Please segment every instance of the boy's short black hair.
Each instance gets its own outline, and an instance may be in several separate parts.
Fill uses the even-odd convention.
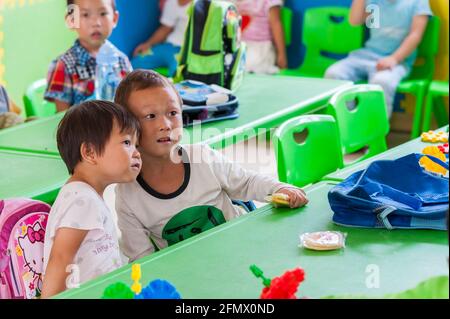
[[[112,134],[114,122],[116,122],[122,132],[137,133],[139,139],[140,131],[139,121],[129,112],[124,108],[112,102],[106,101],[94,100],[88,101],[72,107],[67,111],[58,126],[57,135],[57,145],[61,156],[67,167],[70,174],[73,174],[76,166],[82,160],[80,150],[83,143],[90,145],[97,154],[101,155],[104,151],[105,146]]]
[[[171,82],[167,78],[152,70],[138,69],[128,74],[120,83],[116,91],[115,98],[115,103],[123,106],[128,109],[130,108],[128,102],[132,92],[137,91],[158,87],[168,87],[172,89],[176,94],[179,100],[180,104],[180,109],[183,103],[182,99],[179,93]]]
[[[75,4],[76,0],[67,0],[67,7],[69,7],[71,5]],[[113,11],[116,11],[116,2],[115,0],[111,0],[111,3]]]

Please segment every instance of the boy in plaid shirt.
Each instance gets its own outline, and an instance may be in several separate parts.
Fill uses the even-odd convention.
[[[79,26],[71,26],[78,33],[78,38],[70,49],[53,61],[49,69],[47,78],[48,84],[45,94],[45,99],[55,103],[58,112],[66,110],[71,106],[83,102],[93,95],[95,90],[95,82],[96,56],[100,48],[105,42],[110,35],[118,20],[118,12],[116,9],[115,0],[67,0],[68,10],[67,20],[77,21],[75,15],[79,13]],[[114,47],[119,55],[119,62],[122,78],[132,70],[132,68],[127,56]],[[78,10],[72,9],[74,4]]]

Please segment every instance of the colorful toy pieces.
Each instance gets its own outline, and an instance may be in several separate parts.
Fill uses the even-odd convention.
[[[436,163],[429,158],[425,156],[424,156],[420,158],[419,163],[424,169],[430,172],[436,173],[444,175],[447,173],[447,169]],[[423,154],[432,156],[437,158],[444,162],[446,162],[446,157],[444,153],[436,146],[426,146],[422,151]]]
[[[133,284],[131,288],[121,282],[114,283],[106,288],[101,299],[181,299],[180,295],[172,284],[164,280],[158,279],[151,281],[143,290],[140,282],[141,276],[141,269],[140,264],[133,264],[132,266],[131,277]]]
[[[439,142],[444,143],[448,143],[448,133],[446,132],[436,132],[429,130],[431,131],[425,132],[424,131],[421,135],[421,140],[424,142],[438,143]]]
[[[440,145],[437,146],[442,153],[447,154],[449,153],[449,144],[447,143]]]
[[[250,269],[254,275],[258,278],[262,278],[264,287],[260,296],[260,299],[297,299],[295,295],[297,291],[300,284],[304,279],[305,274],[303,269],[299,268],[294,268],[296,269],[290,271],[286,271],[282,276],[272,279],[264,278],[262,270],[255,265],[251,265]]]

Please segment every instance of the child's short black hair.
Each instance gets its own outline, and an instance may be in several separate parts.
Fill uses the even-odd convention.
[[[152,70],[138,69],[128,74],[120,83],[116,91],[115,98],[116,103],[129,109],[128,101],[130,96],[132,92],[136,91],[143,90],[150,88],[161,87],[168,87],[172,89],[176,94],[179,100],[181,108],[183,103],[181,97],[179,93],[171,82],[167,78]]]
[[[113,11],[116,11],[116,4],[115,0],[111,0],[111,3]],[[67,6],[69,7],[71,5],[75,4],[75,1],[77,0],[67,0]]]
[[[112,102],[106,101],[95,100],[82,103],[76,106],[72,106],[66,113],[59,124],[57,132],[57,145],[61,156],[67,167],[70,174],[74,173],[75,166],[82,160],[80,150],[83,143],[90,145],[97,154],[101,155],[112,133],[114,122],[116,122],[122,132],[137,133],[139,139],[140,131],[139,121],[129,112],[124,108]]]

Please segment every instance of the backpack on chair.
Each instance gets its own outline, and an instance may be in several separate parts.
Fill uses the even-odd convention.
[[[47,223],[50,206],[43,202],[35,200],[22,198],[14,199],[0,200],[0,299],[30,299],[39,297],[42,289],[42,281],[45,231]]]
[[[184,43],[179,56],[179,64],[175,78],[176,83],[185,80],[194,80],[210,84],[215,84],[235,91],[241,83],[244,75],[245,57],[245,44],[241,42],[241,29],[240,31],[241,18],[236,7],[233,3],[227,1],[213,0],[195,0],[188,10],[189,17],[189,21],[185,36]]]

